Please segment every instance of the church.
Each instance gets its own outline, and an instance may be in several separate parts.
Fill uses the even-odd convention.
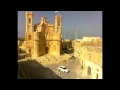
[[[26,55],[31,55],[31,57],[39,57],[43,55],[48,54],[54,56],[60,56],[60,55],[62,51],[62,16],[60,15],[55,15],[55,25],[51,24],[44,15],[41,18],[40,22],[36,24],[33,24],[33,12],[31,11],[26,11],[26,30],[25,34],[26,44]]]

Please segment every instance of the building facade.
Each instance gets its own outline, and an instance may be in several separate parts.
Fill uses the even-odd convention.
[[[102,47],[102,38],[98,37],[83,37],[83,39],[79,39],[73,40],[72,45],[72,46],[74,49],[74,56],[79,58],[80,56],[80,51],[81,47],[86,46],[100,47]],[[89,40],[89,38],[90,38],[90,39]]]
[[[92,79],[102,79],[102,38],[96,37],[90,37],[90,40],[87,36],[85,39],[85,37],[82,39],[78,39],[73,41],[72,44],[72,45],[74,49],[74,55],[77,59],[78,58],[79,61],[81,65],[82,70],[83,68],[83,73],[87,75]]]
[[[25,34],[26,40],[26,54],[31,54],[32,57],[38,57],[45,54],[49,54],[55,56],[60,56],[61,50],[62,44],[61,46],[62,38],[62,16],[60,15],[56,15],[55,18],[55,25],[52,25],[47,19],[44,15],[41,18],[40,22],[37,24],[33,24],[33,12],[31,11],[27,11],[26,14],[26,30]]]
[[[89,75],[91,79],[102,79],[102,47],[82,47],[84,51],[83,50],[84,54],[84,58],[83,56],[80,60],[81,63],[82,61],[82,64],[81,64],[83,68],[84,74],[85,74]]]

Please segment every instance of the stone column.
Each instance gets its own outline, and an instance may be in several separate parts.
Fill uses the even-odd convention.
[[[38,57],[39,55],[39,45],[38,41],[34,41],[34,57]]]

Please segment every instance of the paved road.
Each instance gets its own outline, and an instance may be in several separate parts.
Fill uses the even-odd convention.
[[[26,61],[22,62],[19,62],[19,64],[20,64],[23,71],[28,79],[32,78],[33,79],[73,79],[78,77],[78,75],[76,71],[75,70],[74,66],[73,66],[75,62],[75,60],[70,61],[68,64],[68,62],[60,64],[45,65],[41,65],[35,62],[36,63]],[[71,71],[68,73],[64,73],[62,71],[60,77],[59,74],[57,70],[57,68],[61,65],[65,66]]]
[[[76,59],[71,59],[70,61],[59,64],[55,64],[43,65],[40,64],[35,61],[25,61],[25,60],[18,62],[20,64],[23,71],[28,79],[71,79],[78,78],[85,79],[85,77],[80,74],[81,70],[80,68],[80,64],[78,64],[78,60]],[[62,66],[66,66],[70,71],[69,73],[63,73],[62,71],[60,74],[57,70],[58,67],[62,65]]]
[[[57,70],[58,67],[61,66],[65,66],[71,71],[68,73],[63,73],[62,71],[60,77],[63,79],[72,79],[80,77],[79,76],[79,75],[76,71],[74,65],[76,61],[75,59],[72,59],[68,62],[67,62],[60,64],[48,65],[44,65],[44,66],[49,68],[53,70],[53,71],[59,75],[58,73],[59,73]]]
[[[19,64],[21,67],[24,73],[28,80],[29,79],[61,79],[61,77],[60,77],[51,70],[49,68],[45,68],[45,67],[41,65],[36,62],[30,61],[29,62],[27,61],[25,62],[19,62]]]

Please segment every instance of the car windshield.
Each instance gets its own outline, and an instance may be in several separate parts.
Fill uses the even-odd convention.
[[[61,68],[64,69],[68,69],[66,68]]]

